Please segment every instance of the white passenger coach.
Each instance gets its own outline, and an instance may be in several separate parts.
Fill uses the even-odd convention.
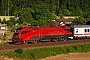
[[[70,26],[72,33],[74,38],[76,39],[81,38],[79,39],[84,38],[90,38],[90,25],[73,25],[75,26]]]

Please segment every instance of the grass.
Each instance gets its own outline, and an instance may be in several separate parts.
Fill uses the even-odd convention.
[[[81,45],[67,46],[60,47],[46,48],[40,48],[34,49],[28,50],[30,49],[26,50],[22,50],[22,48],[17,49],[17,52],[13,52],[1,53],[0,55],[4,55],[9,57],[12,58],[10,57],[14,58],[16,57],[16,58],[28,60],[36,60],[42,58],[48,57],[51,56],[55,56],[59,54],[66,54],[72,52],[89,52],[90,50],[90,44],[83,44]],[[20,54],[19,52],[20,50]],[[22,52],[21,53],[21,51],[22,51]]]
[[[5,43],[0,43],[0,47],[2,45],[9,45],[9,43],[7,42],[3,42]]]

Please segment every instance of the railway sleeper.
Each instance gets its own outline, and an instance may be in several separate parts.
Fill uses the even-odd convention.
[[[61,37],[60,36],[59,41],[65,41],[69,39],[66,37]]]
[[[83,40],[87,38],[85,37],[77,37],[74,39],[79,40]]]
[[[35,43],[39,43],[39,40],[28,40],[30,41],[25,41],[22,43],[26,44],[30,43],[34,44]]]

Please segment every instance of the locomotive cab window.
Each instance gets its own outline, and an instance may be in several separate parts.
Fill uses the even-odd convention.
[[[17,34],[19,33],[22,28],[17,28],[14,33]]]
[[[25,34],[32,31],[30,31],[30,30],[28,31],[24,31],[20,34]]]

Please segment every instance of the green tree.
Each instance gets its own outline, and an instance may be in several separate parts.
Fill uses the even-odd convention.
[[[64,8],[63,13],[66,17],[67,16],[71,15],[71,12],[69,10],[65,9]]]
[[[78,17],[80,18],[76,18],[72,23],[72,25],[84,25],[85,23],[85,21],[83,17]]]
[[[16,19],[11,17],[7,22],[6,22],[9,27],[12,28],[14,27],[12,26],[16,26],[14,25],[18,22],[14,20]]]
[[[6,23],[6,19],[4,18],[2,22],[3,24]]]
[[[6,16],[8,12],[8,4],[7,0],[1,0],[1,8],[0,12],[1,10],[1,15],[5,15]]]
[[[19,14],[19,18],[18,23],[24,23],[22,22],[31,23],[34,19],[32,16],[32,15],[34,12],[32,9],[28,8],[21,10],[16,14]]]
[[[14,25],[14,23],[9,20],[8,22],[7,20],[7,24],[11,29]]]
[[[86,25],[90,25],[90,15],[88,15],[88,18],[86,20]]]
[[[35,9],[35,12],[33,16],[34,16],[35,20],[46,20],[53,19],[54,18],[53,14],[48,10],[50,9],[48,9],[46,4],[42,3],[43,4],[39,4],[35,7],[34,11]]]
[[[0,22],[1,24],[1,20],[0,18]]]
[[[32,20],[46,20],[56,18],[56,16],[62,17],[68,15],[78,16],[76,15],[81,16],[87,18],[88,18],[89,14],[90,16],[90,10],[89,12],[90,8],[90,5],[89,7],[90,1],[90,0],[0,0],[0,15],[3,16],[4,15],[5,16],[10,15],[19,16],[20,18],[21,19],[17,21],[20,23],[23,23],[23,20],[25,22],[23,18],[24,16],[26,18],[28,16],[32,17],[30,18],[32,19],[28,18],[26,19],[27,23],[28,21],[27,19],[29,19],[30,21],[29,22]],[[30,13],[31,10],[36,11],[32,13],[31,11]]]
[[[46,21],[47,26],[50,27],[55,27],[56,26],[54,21],[50,20]]]
[[[44,27],[48,26],[46,24],[46,20],[32,20],[34,21],[30,24],[34,26]]]

